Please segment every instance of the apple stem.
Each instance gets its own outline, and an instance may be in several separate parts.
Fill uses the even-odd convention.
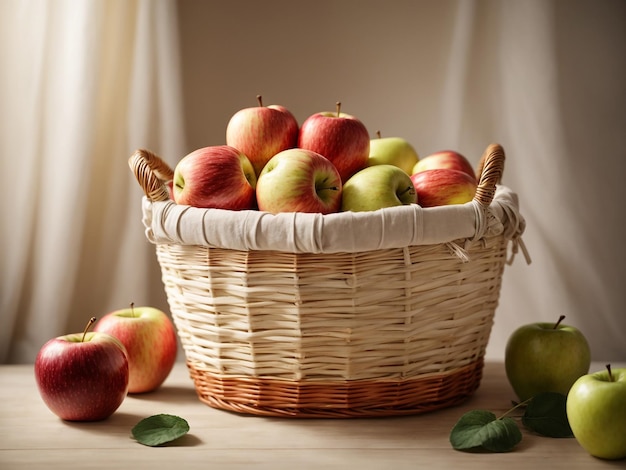
[[[614,380],[611,369],[611,365],[609,364],[607,364],[606,367],[608,371],[608,375],[609,379],[610,382],[614,382]]]
[[[91,326],[96,322],[96,317],[91,317],[86,326],[83,332],[83,335],[81,339],[81,342],[84,342],[86,334]]]
[[[337,101],[339,102],[336,102],[336,114],[338,118],[340,115],[341,106],[341,102]]]
[[[565,319],[565,315],[561,315],[555,324],[553,328],[553,329],[557,329],[561,322]]]
[[[381,132],[382,131],[378,130],[376,132],[377,139],[378,137],[380,140],[381,136]]]
[[[256,96],[259,106],[263,107],[262,94],[261,96],[260,94]]]
[[[134,309],[134,302],[131,302],[130,305],[131,313],[133,317],[137,317],[136,316]]]

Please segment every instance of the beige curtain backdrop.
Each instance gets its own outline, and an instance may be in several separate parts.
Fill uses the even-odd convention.
[[[0,1],[0,79],[1,171],[7,186],[1,207],[0,362],[30,362],[45,339],[82,328],[87,318],[134,302],[167,309],[152,246],[146,243],[140,221],[140,192],[125,163],[134,147],[148,147],[174,165],[183,155],[199,147],[224,143],[226,123],[235,110],[255,104],[255,95],[261,93],[266,103],[282,103],[301,121],[314,112],[331,109],[339,99],[345,111],[361,117],[373,136],[376,131],[409,139],[422,156],[443,148],[456,148],[476,164],[484,148],[494,140],[504,145],[507,155],[504,183],[518,193],[528,226],[524,239],[534,262],[528,266],[521,255],[507,268],[487,355],[502,360],[507,337],[517,326],[534,321],[554,322],[561,313],[588,336],[595,360],[626,361],[626,269],[625,240],[626,108],[626,2],[619,0],[319,0],[312,2],[286,0],[252,1]]]
[[[5,197],[1,198],[0,325],[0,362],[31,362],[44,341],[56,335],[82,330],[88,318],[134,303],[165,305],[154,260],[154,250],[145,243],[139,214],[141,193],[128,170],[127,159],[135,148],[143,145],[169,156],[183,152],[183,130],[178,39],[175,4],[166,0],[1,0],[0,5],[0,109],[1,175],[5,175]]]

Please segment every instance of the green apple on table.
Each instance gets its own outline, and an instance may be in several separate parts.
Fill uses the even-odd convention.
[[[405,139],[401,137],[381,137],[380,132],[377,132],[377,138],[370,140],[370,150],[368,164],[370,166],[382,164],[387,164],[394,165],[400,168],[408,174],[411,175],[414,167],[417,163],[419,159],[419,155],[413,146]]]
[[[596,457],[606,459],[621,459],[626,458],[626,368],[612,370],[608,364],[606,369],[582,376],[573,384],[567,397],[566,410],[569,423],[575,438],[586,451]]]
[[[524,401],[540,393],[547,392],[554,392],[567,395],[571,387],[578,378],[588,373],[591,362],[590,346],[581,331],[574,327],[562,324],[565,316],[561,316],[556,323],[532,323],[520,327],[512,333],[507,342],[505,352],[505,367],[507,377],[514,391],[520,400]]]
[[[364,211],[373,211],[378,209],[417,203],[417,197],[416,192],[409,175],[398,167],[393,165],[382,164],[364,168],[352,176],[343,186],[342,203],[341,210],[357,212]]]

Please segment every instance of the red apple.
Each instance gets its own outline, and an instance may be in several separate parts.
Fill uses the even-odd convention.
[[[462,171],[451,169],[434,169],[430,170],[426,170],[413,174],[411,178],[417,193],[418,204],[422,207],[431,207],[436,206],[467,203],[473,199],[477,188],[477,183],[475,178]]]
[[[248,157],[253,166],[257,176],[270,158],[281,151],[296,147],[297,143],[299,126],[296,118],[288,109],[280,105],[263,106],[261,95],[257,96],[259,106],[241,109],[232,116],[228,123],[226,131],[226,144],[238,149]]]
[[[50,410],[63,420],[74,421],[97,421],[107,418],[117,410],[127,395],[129,379],[129,363],[124,345],[113,336],[103,333],[88,332],[89,327],[96,319],[92,318],[83,333],[70,334],[53,338],[44,344],[37,355],[34,368],[36,381],[41,397]]]
[[[451,150],[442,150],[429,155],[417,161],[413,168],[412,174],[422,171],[433,169],[446,168],[462,171],[470,175],[476,179],[476,174],[471,164],[467,158],[458,152]]]
[[[368,131],[363,122],[353,116],[340,111],[340,103],[337,103],[337,112],[319,112],[308,117],[303,123],[300,129],[298,141],[298,147],[311,150],[322,155],[331,161],[338,170],[343,183],[351,176],[368,165],[370,145],[370,139]]]
[[[339,173],[335,166],[325,157],[311,150],[295,148],[282,151],[270,159],[259,176],[257,187],[257,199],[259,210],[275,213],[284,212],[333,213],[339,210],[341,203],[342,185]]]
[[[153,391],[163,383],[171,371],[175,362],[177,353],[177,340],[174,325],[165,313],[152,307],[135,307],[131,304],[131,308],[116,310],[102,317],[96,325],[93,331],[107,333],[115,337],[123,343],[127,351],[130,371],[128,393],[141,393]]]
[[[238,149],[225,145],[200,148],[183,157],[176,166],[173,181],[174,185],[173,190],[176,203],[204,208],[214,208],[236,210],[251,209],[255,207],[255,194],[256,176],[250,160]]]

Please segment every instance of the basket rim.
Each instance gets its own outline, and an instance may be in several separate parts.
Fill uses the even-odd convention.
[[[219,209],[209,209],[180,205],[172,201],[153,201],[145,195],[142,201],[143,222],[146,236],[151,243],[214,247],[242,251],[275,251],[295,253],[353,253],[383,249],[454,242],[460,240],[474,240],[494,236],[503,236],[507,239],[520,238],[526,224],[520,213],[517,194],[506,186],[498,185],[493,199],[489,207],[485,208],[475,201],[462,204],[424,208],[416,204],[385,208],[368,212],[342,212],[330,214],[292,213],[273,214],[254,210],[234,211]]]

